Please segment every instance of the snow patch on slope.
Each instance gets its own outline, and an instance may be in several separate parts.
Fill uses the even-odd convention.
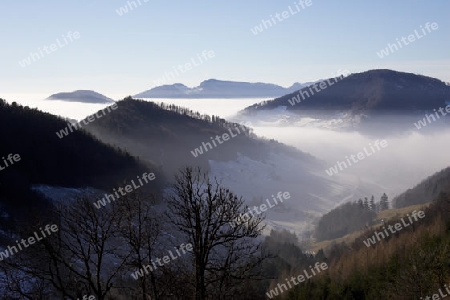
[[[359,124],[361,116],[357,115],[353,116],[346,112],[337,112],[331,117],[327,115],[322,118],[314,118],[310,116],[294,113],[289,111],[286,106],[280,106],[271,110],[257,111],[251,114],[240,114],[230,119],[231,121],[243,124],[250,127],[257,126],[277,126],[281,127],[286,126],[291,126],[315,128],[327,129],[331,130],[352,128],[354,124]]]
[[[51,200],[57,202],[63,202],[70,201],[79,197],[83,195],[88,195],[92,196],[97,197],[101,195],[102,191],[92,188],[69,188],[57,186],[43,185],[32,185],[32,190],[36,191],[42,194]]]
[[[265,161],[257,161],[238,153],[237,160],[225,162],[209,160],[211,176],[216,176],[224,186],[229,187],[238,195],[242,195],[246,202],[251,208],[266,203],[266,198],[273,203],[272,195],[276,196],[278,192],[289,192],[292,197],[265,211],[268,228],[285,228],[299,232],[304,231],[314,218],[332,208],[338,203],[352,195],[353,191],[352,185],[343,186],[334,179],[327,178],[319,174],[315,166],[281,154],[273,153]]]

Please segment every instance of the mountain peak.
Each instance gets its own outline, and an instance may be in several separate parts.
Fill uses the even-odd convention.
[[[289,88],[285,88],[276,84],[256,82],[257,83],[245,82],[229,81],[214,79],[209,79],[200,83],[200,85],[193,88],[189,88],[184,85],[178,83],[176,84],[159,86],[135,95],[136,98],[245,98],[268,97],[278,97],[299,89],[303,86],[298,83]]]
[[[313,88],[303,87],[301,99],[298,92],[291,93],[267,102],[262,105],[254,105],[245,110],[258,110],[273,109],[284,105],[290,110],[318,110],[331,112],[344,111],[355,113],[366,113],[389,110],[402,111],[415,111],[430,110],[443,106],[450,98],[450,87],[438,79],[425,76],[386,69],[377,69],[364,72],[351,74],[346,77],[331,78],[322,81]],[[298,101],[307,99],[309,101]]]
[[[114,100],[94,91],[90,90],[78,90],[71,92],[64,92],[53,94],[45,100],[58,100],[70,102],[94,103],[113,103]]]

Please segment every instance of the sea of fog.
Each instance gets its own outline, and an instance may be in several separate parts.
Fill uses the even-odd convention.
[[[286,126],[278,126],[277,122],[272,119],[263,126],[251,126],[258,136],[275,139],[309,153],[326,162],[326,167],[334,167],[338,161],[344,161],[352,155],[356,155],[360,152],[364,152],[364,148],[371,154],[338,172],[345,177],[351,176],[374,184],[384,188],[389,195],[394,196],[412,187],[427,177],[444,168],[450,166],[450,129],[433,134],[429,130],[425,133],[418,130],[411,123],[411,131],[400,135],[383,134],[377,137],[373,135],[367,136],[361,133],[326,129],[304,126],[300,127]],[[199,112],[217,115],[227,119],[238,120],[243,123],[254,122],[254,118],[246,120],[241,114],[238,118],[234,118],[239,111],[253,104],[268,99],[157,99],[158,102],[173,103],[177,105],[187,107]],[[376,140],[386,140],[387,146],[383,148],[371,150],[370,145],[374,145]]]
[[[339,174],[351,176],[385,187],[385,191],[391,195],[396,195],[410,188],[432,174],[450,165],[450,129],[434,134],[425,134],[415,131],[399,136],[392,135],[376,137],[363,135],[357,132],[342,132],[323,129],[303,127],[254,127],[254,131],[257,135],[275,139],[309,153],[320,159],[325,160],[327,169],[336,165],[337,161],[346,162],[350,155],[356,155],[360,152],[365,152],[364,147],[370,155],[363,158],[356,163],[350,160],[352,165],[346,168],[341,164],[343,170],[339,170]],[[374,146],[376,139],[386,140],[387,146],[379,150],[375,147],[371,150],[370,145]]]
[[[327,169],[336,165],[337,161],[345,161],[351,155],[356,155],[364,149],[370,150],[369,143],[373,145],[376,139],[385,139],[388,146],[377,151],[339,172],[343,176],[350,176],[374,183],[384,188],[392,196],[412,187],[428,176],[450,165],[450,129],[434,134],[417,131],[411,123],[411,132],[398,136],[366,136],[357,132],[345,132],[304,126],[300,127],[286,126],[278,126],[274,123],[270,123],[263,126],[252,127],[257,135],[275,139],[309,153],[326,162]],[[242,109],[253,104],[268,99],[143,99],[148,101],[161,102],[186,107],[204,114],[216,115],[230,120]],[[8,102],[15,101],[23,105],[27,105],[54,114],[79,120],[107,106],[100,104],[87,104],[71,102],[41,100],[49,95],[13,95],[9,97],[2,95]],[[242,116],[238,120],[245,122]]]
[[[10,94],[6,95],[2,94],[0,97],[4,99],[9,103],[16,102],[22,105],[40,109],[45,112],[73,119],[80,120],[93,113],[109,105],[103,104],[95,104],[72,102],[53,100],[43,100],[50,95],[40,94]],[[171,99],[156,98],[152,99],[142,99],[158,103],[162,102],[190,108],[203,114],[216,115],[224,118],[228,118],[234,115],[239,111],[253,104],[270,99],[268,98],[256,98],[234,99]],[[114,99],[121,99],[119,98],[107,95]]]

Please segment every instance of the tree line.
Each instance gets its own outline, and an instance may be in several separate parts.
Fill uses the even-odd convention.
[[[363,244],[363,240],[372,235],[383,230],[381,224],[376,228],[367,231],[351,243],[342,242],[334,245],[326,251],[329,268],[326,274],[315,277],[310,281],[289,291],[283,299],[337,300],[342,299],[397,299],[401,300],[438,298],[440,289],[445,295],[450,277],[449,259],[450,255],[450,198],[448,194],[442,192],[430,205],[419,209],[425,211],[425,218],[418,223],[414,223],[389,237],[368,248]],[[389,226],[401,221],[399,216],[389,221]]]
[[[348,202],[337,207],[321,217],[316,228],[314,236],[319,241],[339,238],[356,231],[372,226],[378,212],[389,209],[389,202],[388,197],[384,192],[379,202],[375,202],[375,198],[372,194],[370,200],[366,197],[353,202]]]

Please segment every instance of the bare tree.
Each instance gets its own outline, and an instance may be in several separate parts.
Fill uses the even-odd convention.
[[[185,237],[193,246],[192,254],[193,258],[195,299],[200,300],[206,299],[207,295],[213,295],[219,299],[224,299],[237,291],[240,282],[252,277],[254,269],[263,260],[260,251],[260,242],[256,240],[264,228],[263,223],[263,216],[256,216],[243,220],[242,215],[248,212],[248,207],[244,205],[244,199],[238,197],[227,189],[220,186],[216,178],[213,183],[209,178],[207,173],[198,168],[185,167],[175,177],[175,182],[167,199],[168,209],[167,216],[170,221]]]
[[[149,195],[147,196],[142,193],[134,192],[125,196],[119,204],[119,210],[122,216],[120,227],[121,234],[130,247],[131,253],[128,264],[134,268],[140,268],[144,265],[149,263],[152,257],[155,253],[155,249],[161,232],[161,226],[162,218],[158,217],[155,207],[155,195]],[[159,295],[156,280],[156,276],[153,271],[149,273],[150,281],[146,275],[139,279],[140,295],[143,299],[148,299],[159,300]]]
[[[80,285],[87,289],[86,293],[95,295],[97,299],[102,300],[111,292],[114,283],[118,282],[129,256],[129,249],[123,243],[119,228],[123,216],[118,211],[116,205],[98,210],[92,204],[92,200],[87,197],[82,197],[69,207],[64,206],[57,210],[61,223],[61,229],[58,244],[54,245],[47,245],[47,249],[52,255],[54,266],[51,270],[55,277],[62,270],[71,273],[76,276]]]
[[[53,299],[58,296],[67,299],[75,299],[80,298],[84,295],[94,295],[97,299],[102,300],[110,296],[113,289],[121,287],[113,286],[121,281],[121,276],[129,255],[129,249],[123,245],[123,240],[118,229],[118,225],[121,221],[122,215],[116,212],[114,205],[100,210],[94,207],[90,196],[83,195],[77,199],[63,204],[57,204],[53,212],[53,216],[59,227],[58,232],[44,239],[26,251],[22,257],[9,265],[11,269],[10,274],[15,274],[11,271],[20,273],[22,278],[31,278],[30,283],[41,282],[51,288],[43,299]],[[25,298],[30,292],[16,284],[16,292]],[[30,299],[37,299],[35,289]]]

